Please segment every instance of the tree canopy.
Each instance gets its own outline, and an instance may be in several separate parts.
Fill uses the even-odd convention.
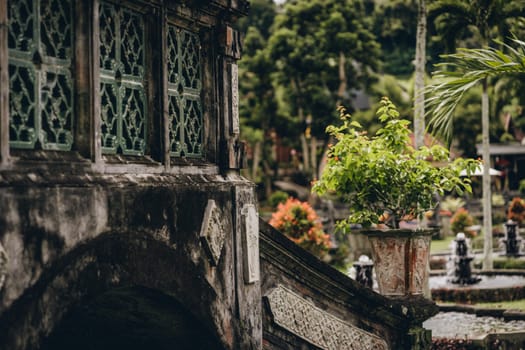
[[[239,63],[240,109],[243,136],[250,144],[250,152],[258,152],[252,172],[267,176],[277,176],[279,162],[276,145],[297,151],[299,157],[311,159],[310,164],[321,159],[321,154],[327,143],[325,127],[337,118],[336,107],[343,104],[365,128],[372,132],[378,127],[373,114],[382,95],[387,96],[397,105],[401,116],[406,119],[413,120],[414,76],[414,62],[419,0],[289,0],[278,6],[271,0],[252,0],[249,16],[239,22],[238,27],[244,34],[243,57]],[[482,47],[484,41],[489,46],[503,50],[512,33],[519,37],[525,34],[524,0],[427,0],[428,20],[428,35],[426,43],[426,71],[444,68],[442,54],[455,54],[457,46],[469,49]],[[515,126],[521,125],[525,95],[519,94],[524,88],[522,79],[499,77],[489,78],[486,91],[492,103],[490,107],[490,141],[494,142],[505,138],[499,114],[510,113],[515,117]],[[456,147],[454,153],[469,157],[477,157],[476,143],[481,140],[481,125],[476,121],[481,111],[479,104],[482,88],[466,91],[456,104],[453,119],[456,125],[451,141]],[[306,172],[306,162],[300,168]]]
[[[326,122],[334,119],[336,103],[349,103],[352,90],[366,89],[370,82],[370,71],[374,71],[379,65],[379,46],[370,30],[371,24],[370,18],[366,16],[364,4],[361,0],[299,0],[286,3],[282,12],[276,18],[272,34],[268,41],[269,58],[275,65],[275,82],[285,89],[285,96],[282,102],[292,107],[288,113],[298,118],[298,123],[304,123],[308,114],[312,116],[312,133],[318,136],[323,135]]]

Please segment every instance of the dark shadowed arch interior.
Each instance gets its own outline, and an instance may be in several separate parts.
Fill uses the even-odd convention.
[[[175,299],[158,291],[142,287],[128,287],[124,288],[113,289],[98,296],[94,300],[72,309],[57,326],[50,336],[43,341],[40,349],[51,350],[71,349],[82,350],[124,349],[128,350],[139,349],[156,349],[207,350],[222,349],[214,335],[206,329],[193,316],[188,310]]]

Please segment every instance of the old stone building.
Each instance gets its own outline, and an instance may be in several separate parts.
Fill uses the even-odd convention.
[[[253,185],[238,174],[243,161],[243,145],[239,141],[237,64],[241,51],[240,35],[231,25],[249,10],[246,0],[0,0],[0,349],[12,349],[350,349],[426,348],[429,334],[420,325],[434,310],[426,301],[391,300],[361,286],[312,257],[259,220]]]

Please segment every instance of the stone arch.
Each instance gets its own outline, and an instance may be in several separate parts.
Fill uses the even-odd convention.
[[[170,349],[189,350],[221,350],[215,338],[210,332],[203,328],[201,323],[179,302],[174,298],[158,291],[139,286],[112,289],[96,297],[87,304],[80,305],[69,312],[50,335],[40,345],[40,350],[58,350],[125,349],[130,350],[149,349],[166,350]]]
[[[214,321],[212,317],[218,311],[216,292],[206,279],[203,272],[187,256],[187,252],[175,249],[165,242],[157,240],[147,233],[135,232],[115,232],[103,234],[76,247],[60,258],[43,272],[39,280],[9,307],[0,318],[0,344],[4,344],[6,349],[34,349],[61,324],[61,320],[82,304],[94,302],[100,297],[116,289],[123,288],[138,288],[140,295],[145,290],[154,291],[146,293],[155,293],[182,305],[212,338],[217,339],[218,348],[227,348],[227,343],[217,324],[227,324],[228,316],[223,316],[224,320]]]

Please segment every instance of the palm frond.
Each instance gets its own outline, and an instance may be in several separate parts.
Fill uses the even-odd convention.
[[[492,77],[525,73],[525,42],[514,38],[510,44],[502,44],[506,52],[494,48],[474,49],[460,49],[454,54],[441,56],[446,60],[436,66],[437,70],[433,74],[433,82],[425,88],[427,110],[425,114],[429,121],[429,127],[435,135],[441,136],[446,140],[450,141],[453,130],[453,118],[455,109],[466,92],[483,80]]]

